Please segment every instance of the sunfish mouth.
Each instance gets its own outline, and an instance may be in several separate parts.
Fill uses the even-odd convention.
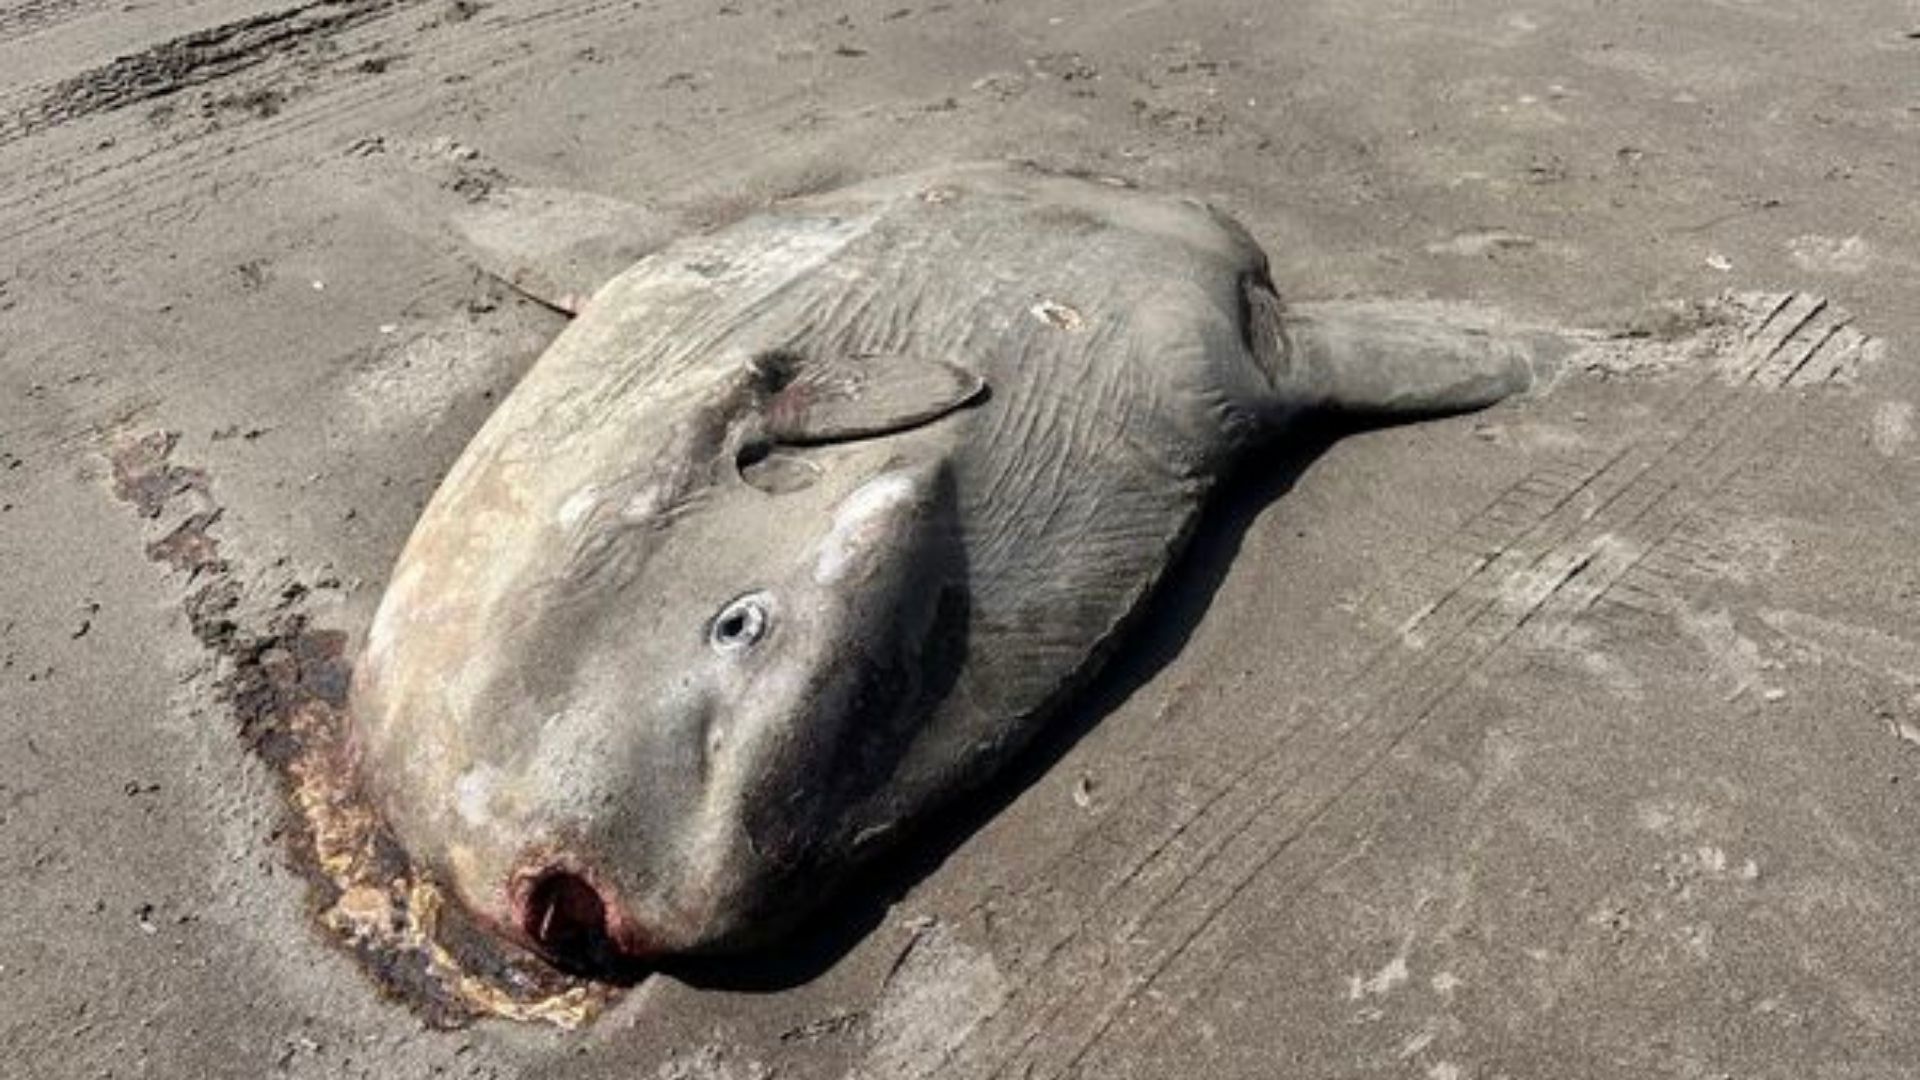
[[[589,875],[565,865],[552,865],[517,875],[510,891],[510,926],[525,943],[562,969],[587,974],[606,974],[647,959],[658,951],[648,947],[648,937],[625,916],[615,892]]]

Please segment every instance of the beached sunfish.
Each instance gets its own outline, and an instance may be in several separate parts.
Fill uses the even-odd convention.
[[[1207,204],[1009,163],[941,168],[787,201],[722,229],[666,245],[604,282],[562,333],[470,442],[416,525],[369,631],[352,696],[359,769],[401,843],[485,925],[566,965],[588,967],[762,943],[817,907],[854,864],[898,839],[933,808],[981,784],[1044,725],[1111,651],[1183,544],[1209,491],[1316,410],[1411,416],[1474,408],[1530,386],[1535,343],[1369,306],[1285,307],[1248,232]]]

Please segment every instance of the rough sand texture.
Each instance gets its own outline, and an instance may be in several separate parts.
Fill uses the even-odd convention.
[[[0,874],[0,1071],[16,1076],[981,1077],[1906,1077],[1919,1059],[1920,564],[1916,562],[1920,121],[1920,8],[1901,3],[1088,2],[334,2],[0,2]],[[272,746],[216,688],[250,647],[273,703],[328,701],[336,632],[356,641],[421,501],[558,320],[472,272],[444,225],[507,183],[599,190],[690,228],[847,177],[993,155],[1086,167],[1213,198],[1253,228],[1293,297],[1390,296],[1492,305],[1534,320],[1639,332],[1539,398],[1444,422],[1358,434],[1250,474],[1218,509],[1138,644],[1028,768],[887,870],[786,956],[649,980],[578,1032],[496,1020],[445,1032],[385,998],[309,914],[315,901],[290,863]],[[1720,337],[1682,304],[1732,291],[1780,297],[1779,342]],[[177,432],[158,471],[116,486],[112,449],[141,432]],[[1844,311],[1884,343],[1877,361],[1826,365]],[[188,605],[209,582],[231,586],[229,606]],[[277,639],[222,637],[223,612]]]

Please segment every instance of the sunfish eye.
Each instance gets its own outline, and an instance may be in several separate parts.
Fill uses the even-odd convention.
[[[709,630],[709,644],[718,651],[733,651],[750,647],[763,637],[769,625],[769,612],[765,594],[751,594],[732,600],[714,619]]]

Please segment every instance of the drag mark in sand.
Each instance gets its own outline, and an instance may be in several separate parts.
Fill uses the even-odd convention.
[[[183,576],[190,589],[182,599],[190,631],[218,662],[214,692],[232,714],[244,745],[278,774],[288,803],[285,818],[288,860],[307,882],[317,920],[383,991],[407,1004],[431,1027],[460,1028],[485,1015],[577,1027],[598,1013],[617,991],[560,974],[529,954],[517,953],[474,928],[431,880],[417,872],[353,784],[346,709],[351,670],[345,633],[316,626],[301,607],[314,585],[296,579],[264,583],[225,555],[212,531],[222,518],[206,471],[174,463],[175,434],[156,431],[119,436],[105,448],[113,494],[146,521],[148,558]]]

